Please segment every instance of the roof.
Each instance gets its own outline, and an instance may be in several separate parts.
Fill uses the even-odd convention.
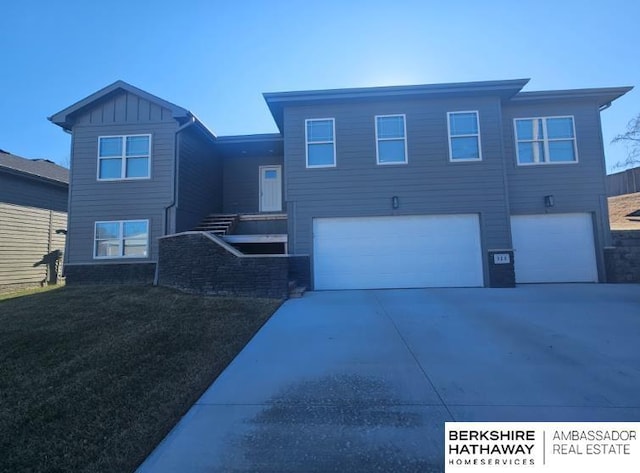
[[[554,101],[565,99],[576,99],[593,98],[602,108],[634,88],[629,86],[619,87],[520,92],[522,88],[528,83],[530,79],[515,79],[510,80],[470,82],[401,86],[361,88],[268,93],[263,94],[276,123],[281,131],[283,124],[283,109],[285,105],[305,104],[322,102],[327,103],[340,101],[375,98],[379,99],[400,97],[437,95],[442,97],[487,94],[496,95],[505,100],[523,103],[527,102]]]
[[[283,109],[285,105],[304,104],[321,102],[326,103],[349,100],[378,99],[432,95],[445,96],[456,96],[482,94],[498,95],[506,100],[516,95],[531,79],[516,79],[514,80],[484,81],[472,82],[398,86],[358,88],[301,91],[287,92],[263,93],[263,95],[280,131],[283,127]]]
[[[68,185],[69,181],[69,170],[50,161],[45,159],[28,159],[17,156],[0,149],[0,171],[6,171],[28,177],[49,181],[53,181],[61,184]]]
[[[614,196],[608,198],[610,226],[612,230],[640,230],[640,192],[636,193]]]
[[[171,111],[174,118],[179,119],[183,118],[188,119],[195,118],[193,114],[186,109],[160,98],[121,80],[119,80],[111,84],[53,115],[47,119],[67,130],[71,129],[73,121],[73,116],[90,106],[95,102],[113,94],[119,91],[125,91],[143,98]]]
[[[545,91],[519,92],[516,96],[512,98],[512,101],[517,102],[542,101],[553,101],[571,99],[593,98],[601,107],[607,105],[628,92],[634,88],[631,86],[623,87],[598,88],[580,89],[555,90]]]

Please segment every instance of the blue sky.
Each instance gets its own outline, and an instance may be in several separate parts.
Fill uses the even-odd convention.
[[[614,0],[602,1],[547,0],[421,1],[404,0],[244,1],[191,0],[184,2],[159,0],[55,1],[5,0],[2,7],[3,24],[0,33],[0,148],[25,157],[46,157],[60,163],[68,162],[70,137],[45,118],[120,78],[192,111],[218,135],[272,132],[277,131],[261,94],[276,91],[525,78],[533,79],[524,90],[533,90],[640,85],[640,45],[637,32],[640,22],[640,2]],[[625,158],[624,145],[609,145],[611,138],[624,130],[628,121],[640,111],[640,90],[633,90],[601,114],[607,166]]]

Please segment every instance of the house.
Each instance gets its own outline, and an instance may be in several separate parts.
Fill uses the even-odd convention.
[[[10,290],[28,286],[56,283],[61,270],[60,264],[65,242],[69,177],[68,170],[45,159],[25,159],[0,149],[0,290]]]
[[[72,135],[71,190],[66,268],[69,281],[148,281],[153,277],[172,286],[190,278],[204,292],[215,292],[225,275],[202,284],[216,268],[229,268],[233,260],[255,275],[272,267],[290,268],[280,260],[296,261],[296,272],[314,289],[421,287],[497,287],[540,282],[596,282],[605,280],[604,247],[610,243],[600,112],[632,88],[628,87],[522,92],[528,79],[479,82],[272,93],[263,94],[280,133],[218,137],[187,110],[119,80],[49,118]]]

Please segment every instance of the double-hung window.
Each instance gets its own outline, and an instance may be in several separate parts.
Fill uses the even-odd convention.
[[[572,163],[577,162],[577,151],[573,116],[561,116],[559,117],[549,117],[518,119],[514,119],[518,165],[552,164],[557,163]]]
[[[405,115],[399,114],[397,115],[384,115],[375,117],[376,131],[377,157],[377,164],[403,164],[407,163],[406,131],[405,122]]]
[[[478,111],[466,111],[464,112],[448,112],[449,155],[451,161],[477,161],[482,159],[479,126]]]
[[[123,136],[103,136],[98,138],[98,167],[97,174],[98,180],[146,179],[150,177],[150,163],[151,135],[127,135]]]
[[[94,250],[94,259],[121,258],[144,258],[148,257],[149,236],[149,224],[148,220],[127,220],[123,221],[100,221],[95,223]]]
[[[332,167],[336,167],[335,132],[335,122],[333,118],[327,118],[325,119],[306,119],[305,124],[306,156],[306,166],[309,168]]]

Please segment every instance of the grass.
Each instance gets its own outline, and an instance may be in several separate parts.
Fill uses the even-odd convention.
[[[16,290],[8,289],[10,290],[4,290],[0,292],[0,302],[4,300],[11,299],[28,295],[39,293],[46,292],[59,289],[65,286],[59,285],[52,285],[48,286],[39,287],[39,286]]]
[[[0,453],[0,472],[132,472],[243,347],[279,305],[280,301],[264,299],[212,298],[188,295],[161,288],[141,287],[66,287],[56,290],[10,298],[0,302]]]

